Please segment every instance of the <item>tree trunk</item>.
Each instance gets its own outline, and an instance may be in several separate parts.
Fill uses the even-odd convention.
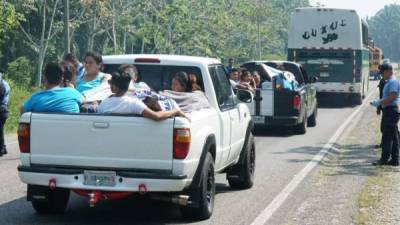
[[[143,38],[142,36],[142,41],[141,50],[141,54],[144,54],[145,40],[144,36]]]
[[[96,16],[94,16],[93,19],[92,28],[91,26],[90,34],[88,42],[88,51],[93,51],[94,41],[95,37],[95,33],[97,21]]]
[[[114,54],[117,54],[117,46],[116,29],[115,23],[116,21],[116,16],[115,3],[116,2],[112,1],[112,10],[113,14],[112,21],[112,36],[113,42]]]
[[[127,34],[126,29],[125,27],[123,34],[123,41],[122,45],[123,53],[126,54],[127,53],[126,50],[126,44]]]
[[[44,52],[43,54],[44,47],[44,43],[46,23],[46,11],[47,1],[45,0],[43,1],[42,16],[42,26],[40,42],[39,47],[38,65],[37,76],[37,84],[36,82],[37,87],[40,87],[41,83],[42,70],[44,58]]]
[[[64,10],[63,23],[64,21],[64,48],[65,54],[71,53],[70,52],[70,37],[69,32],[70,34],[69,25],[69,0],[63,0]]]

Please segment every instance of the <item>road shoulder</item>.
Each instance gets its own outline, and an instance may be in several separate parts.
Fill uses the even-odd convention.
[[[304,194],[303,200],[299,207],[293,210],[288,216],[287,225],[302,224],[400,224],[400,201],[394,197],[400,195],[400,179],[397,168],[389,167],[378,168],[371,166],[371,162],[377,159],[379,154],[375,148],[380,141],[379,118],[372,107],[367,107],[351,124],[324,159],[318,169],[299,192],[300,195]]]

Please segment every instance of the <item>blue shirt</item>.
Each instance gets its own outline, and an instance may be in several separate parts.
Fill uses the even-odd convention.
[[[76,90],[72,88],[64,88],[56,87],[51,89],[38,92],[34,94],[23,104],[23,108],[25,112],[54,112],[75,113],[79,113],[79,105],[83,100],[83,96]]]
[[[0,84],[1,85],[3,85],[3,93],[0,93],[1,100],[0,105],[7,106],[8,106],[9,99],[10,87],[8,83],[4,80],[2,80],[2,84]]]
[[[76,90],[83,94],[84,92],[100,86],[105,75],[104,73],[100,72],[96,77],[96,78],[90,81],[85,81],[85,75],[82,75],[84,76],[78,78],[76,86]]]
[[[390,94],[390,93],[395,92],[397,93],[397,98],[392,102],[388,105],[387,105],[382,108],[385,108],[389,106],[397,106],[400,102],[400,83],[396,80],[395,75],[392,75],[391,79],[387,80],[383,90],[383,99],[387,99]]]
[[[233,68],[234,67],[229,65],[227,66],[226,67],[226,71],[228,74],[228,78],[229,76],[229,75],[231,72]]]

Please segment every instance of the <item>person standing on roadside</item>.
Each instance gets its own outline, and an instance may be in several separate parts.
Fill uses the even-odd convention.
[[[234,59],[233,58],[229,58],[228,60],[228,64],[226,68],[227,73],[230,74],[232,70],[234,67]]]
[[[383,77],[379,71],[379,75],[381,78],[378,85],[379,93],[379,99],[382,99],[383,97],[383,89],[385,85],[386,81]],[[377,109],[377,115],[381,115],[382,110],[382,106],[378,106]],[[380,130],[382,134],[383,132],[383,120],[381,117]],[[383,136],[382,136],[380,145],[378,146],[381,147],[382,147],[382,142],[383,142],[382,140]],[[379,68],[379,70],[381,66],[380,64]]]
[[[377,107],[381,106],[383,114],[382,118],[383,122],[382,147],[382,152],[381,157],[378,161],[373,163],[373,165],[386,165],[399,166],[399,133],[397,124],[399,120],[399,116],[400,90],[400,84],[393,73],[393,67],[389,64],[384,64],[380,66],[380,70],[386,82],[383,89],[383,95],[381,99],[373,101],[371,104]]]
[[[8,153],[6,148],[4,134],[4,126],[8,117],[8,105],[9,99],[10,87],[8,83],[3,79],[3,76],[1,72],[0,75],[0,133],[0,157]]]

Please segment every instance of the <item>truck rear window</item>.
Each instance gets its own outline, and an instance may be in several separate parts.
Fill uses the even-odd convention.
[[[139,81],[145,82],[147,85],[155,91],[170,90],[171,88],[171,81],[174,74],[180,71],[184,71],[188,74],[194,74],[197,79],[198,84],[204,91],[204,86],[202,78],[201,71],[198,67],[182,66],[177,66],[155,65],[151,65],[135,64],[138,70],[139,74]],[[103,72],[110,74],[118,70],[119,64],[105,64]]]

